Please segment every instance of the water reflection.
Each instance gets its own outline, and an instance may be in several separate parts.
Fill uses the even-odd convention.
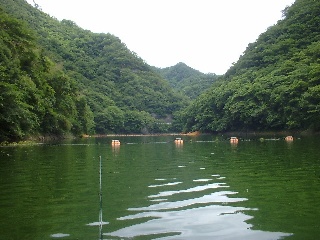
[[[120,144],[118,145],[112,145],[112,149],[113,155],[118,155],[120,150]]]
[[[252,211],[256,211],[257,209],[236,206],[232,206],[233,203],[239,203],[248,200],[245,198],[236,198],[237,192],[225,190],[230,187],[225,183],[217,182],[210,182],[214,179],[193,179],[192,183],[198,183],[199,185],[184,189],[168,190],[162,189],[165,188],[179,187],[184,182],[176,181],[172,182],[172,179],[160,179],[165,183],[159,184],[150,184],[149,187],[161,190],[156,194],[149,195],[150,205],[146,206],[127,208],[132,214],[118,218],[119,221],[129,221],[140,220],[138,224],[131,225],[109,233],[103,233],[107,236],[118,237],[122,239],[132,238],[145,236],[149,239],[211,239],[215,238],[222,239],[278,239],[285,236],[289,236],[290,234],[278,232],[269,232],[250,229],[254,226],[246,222],[253,217],[245,213]],[[220,179],[225,178],[217,174],[213,174]],[[159,178],[154,180],[158,182]]]
[[[241,212],[248,209],[238,207],[211,205],[212,206],[194,208],[183,210],[162,212],[158,211],[152,212],[145,212],[135,216],[140,218],[145,217],[151,217],[156,218],[143,223],[134,225],[105,235],[110,235],[125,238],[131,238],[139,236],[153,235],[159,237],[163,234],[170,235],[160,239],[211,239],[215,238],[220,239],[276,239],[289,234],[267,232],[251,230],[252,225],[246,223],[251,217]]]

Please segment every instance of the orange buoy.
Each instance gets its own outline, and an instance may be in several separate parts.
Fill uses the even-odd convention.
[[[286,135],[285,140],[291,142],[289,141],[293,141],[293,136],[287,136]]]
[[[183,140],[180,138],[176,138],[174,142],[177,144],[183,144]]]
[[[120,141],[118,140],[112,140],[112,146],[116,146],[120,145]]]
[[[230,143],[232,143],[237,144],[238,142],[238,138],[236,137],[231,137],[230,139]]]

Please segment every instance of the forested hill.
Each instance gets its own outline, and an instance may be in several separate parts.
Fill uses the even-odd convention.
[[[67,20],[58,21],[22,0],[0,0],[1,16],[1,57],[0,72],[1,78],[0,87],[6,89],[0,92],[0,119],[2,140],[19,139],[32,134],[104,133],[132,133],[144,131],[167,131],[162,127],[167,126],[160,121],[186,104],[187,99],[174,91],[169,83],[133,52],[128,49],[119,39],[111,34],[97,34],[80,28],[74,22]],[[3,104],[8,98],[13,99],[14,104]]]
[[[184,63],[181,62],[173,66],[165,68],[156,68],[156,71],[162,75],[166,79],[167,79],[171,86],[176,90],[192,99],[194,99],[199,96],[202,92],[206,91],[218,77],[217,75],[213,74],[205,74],[188,66]]]
[[[209,91],[200,96],[191,106],[181,113],[181,123],[186,131],[199,130],[211,132],[218,131],[238,130],[303,129],[320,130],[320,0],[296,0],[294,4],[283,11],[284,18],[259,36],[256,42],[249,44],[243,55],[226,73],[223,78],[215,82]]]

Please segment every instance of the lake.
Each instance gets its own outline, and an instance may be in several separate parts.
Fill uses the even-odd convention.
[[[184,141],[181,145],[174,143],[175,136],[152,136],[89,138],[26,146],[9,146],[0,148],[0,239],[30,239],[34,240],[55,239],[144,239],[277,239],[317,239],[320,235],[320,139],[314,136],[303,136],[287,143],[282,136],[263,139],[244,137],[236,144],[231,144],[228,137],[205,135],[195,137],[181,136]],[[112,139],[119,139],[121,146],[111,146]]]

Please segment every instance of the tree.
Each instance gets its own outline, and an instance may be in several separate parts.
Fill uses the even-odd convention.
[[[105,134],[110,133],[119,133],[123,129],[124,121],[124,114],[122,110],[115,106],[109,106],[100,113],[97,114],[95,118],[96,127],[96,132],[99,133]]]

